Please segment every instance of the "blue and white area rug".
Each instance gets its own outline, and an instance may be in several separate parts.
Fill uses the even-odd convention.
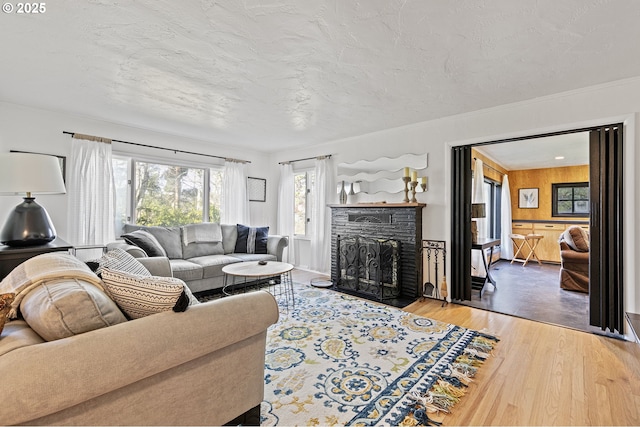
[[[407,313],[396,308],[368,301],[333,291],[295,284],[295,307],[283,311],[280,321],[268,330],[265,375],[265,400],[261,406],[262,425],[432,425],[462,397],[471,378],[490,353],[497,340],[493,337],[471,330]]]

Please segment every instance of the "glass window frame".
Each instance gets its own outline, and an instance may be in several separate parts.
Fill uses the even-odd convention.
[[[127,195],[126,218],[127,223],[132,224],[136,224],[135,198],[136,178],[136,163],[152,163],[165,166],[176,167],[182,167],[203,170],[203,195],[202,222],[208,222],[210,209],[211,173],[212,170],[218,170],[223,171],[224,165],[214,165],[182,160],[173,161],[161,158],[142,156],[126,153],[113,153],[113,160],[128,161],[127,174]],[[116,236],[119,237],[123,229],[119,229],[116,223]]]
[[[294,234],[295,237],[302,238],[310,238],[312,234],[311,223],[311,209],[313,201],[312,200],[313,185],[314,181],[312,175],[314,173],[314,169],[303,169],[293,172],[294,176],[305,175],[305,188],[306,186],[305,195],[305,234]]]
[[[552,217],[590,217],[590,211],[589,182],[573,182],[569,183],[552,183]],[[560,189],[564,189],[569,188],[573,189],[578,188],[587,188],[587,199],[576,199],[575,195],[575,191],[572,191],[572,196],[571,200],[572,204],[572,212],[558,212],[559,195],[558,194]],[[587,212],[575,212],[575,201],[587,201]]]

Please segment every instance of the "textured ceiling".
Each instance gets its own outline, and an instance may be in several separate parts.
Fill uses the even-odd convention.
[[[208,141],[267,151],[310,145],[640,75],[640,0],[504,0],[410,1],[372,0],[360,1],[338,0],[159,0],[61,0],[47,3],[44,15],[0,14],[0,100],[61,111]]]

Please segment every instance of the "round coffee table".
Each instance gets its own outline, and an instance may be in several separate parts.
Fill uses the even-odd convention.
[[[224,284],[222,291],[224,295],[230,295],[231,293],[229,288],[237,284],[236,279],[242,278],[243,289],[246,289],[248,283],[255,282],[257,288],[266,281],[268,285],[268,291],[274,295],[278,300],[279,304],[284,304],[288,309],[290,300],[293,308],[295,305],[293,283],[291,272],[294,268],[292,264],[276,261],[267,261],[266,264],[262,264],[258,261],[246,261],[227,265],[221,269],[224,274]],[[279,276],[280,280],[278,284],[275,279]],[[280,301],[282,296],[284,296],[284,301]],[[231,283],[228,282],[231,277]]]

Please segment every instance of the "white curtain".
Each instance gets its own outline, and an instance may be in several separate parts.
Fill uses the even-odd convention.
[[[483,163],[481,159],[476,159],[475,162],[472,183],[472,203],[486,203],[484,185],[484,178]],[[481,256],[484,256],[483,252],[478,250],[472,250],[472,265],[473,275],[485,276],[486,272],[484,266]],[[487,218],[478,218],[474,220],[477,222],[478,234],[478,238],[487,237]],[[488,208],[484,210],[488,212]]]
[[[509,236],[511,234],[512,226],[512,215],[510,189],[508,177],[505,173],[503,177],[501,192],[501,237],[500,235],[501,243],[501,258],[511,260],[514,254],[512,242]]]
[[[225,160],[223,179],[221,222],[227,224],[241,224],[250,225],[249,210],[247,190],[245,170],[245,163],[231,160]]]
[[[277,229],[279,234],[288,238],[288,245],[286,249],[286,256],[283,254],[283,260],[296,266],[295,245],[294,234],[295,234],[294,203],[294,195],[295,191],[294,184],[294,175],[291,163],[280,164],[280,178],[278,200],[278,208]]]
[[[95,140],[86,140],[77,135],[72,138],[67,180],[69,214],[67,224],[68,233],[67,237],[72,244],[77,246],[88,245],[103,245],[115,239],[114,227],[115,217],[115,194],[112,167],[112,151],[110,142],[99,142]]]
[[[330,214],[327,206],[332,189],[335,189],[332,178],[333,174],[330,168],[330,158],[319,158],[315,160],[315,184],[312,191],[313,203],[311,219],[312,223],[313,234],[311,242],[311,252],[310,269],[321,272],[326,273],[330,272]]]

